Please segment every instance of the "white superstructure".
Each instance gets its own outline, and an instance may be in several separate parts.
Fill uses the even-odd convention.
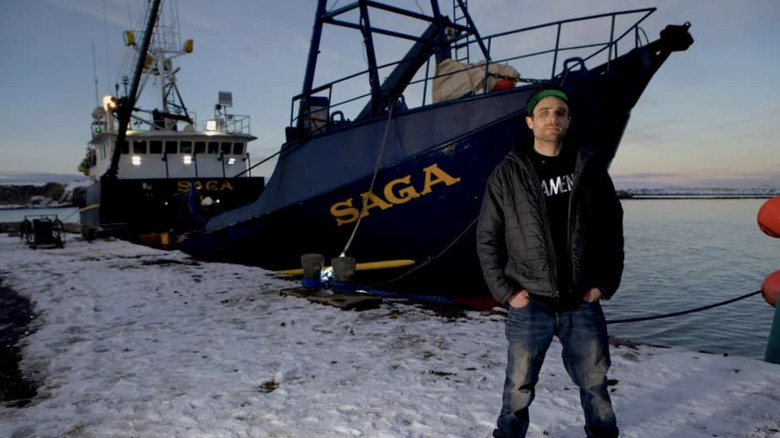
[[[140,56],[145,56],[137,96],[140,97],[151,82],[156,84],[148,89],[160,92],[157,96],[152,96],[153,109],[134,108],[126,135],[126,141],[119,145],[120,154],[117,167],[117,178],[122,179],[197,178],[229,178],[246,174],[250,164],[247,144],[256,138],[250,135],[249,116],[229,114],[228,110],[232,105],[232,93],[220,91],[213,117],[198,124],[194,113],[187,111],[176,84],[176,76],[180,69],[174,64],[176,58],[191,53],[194,47],[192,39],[181,44],[176,7],[162,8],[157,19],[148,52],[142,55],[136,41],[142,41],[144,30],[124,31],[124,43],[129,50],[125,60],[126,70],[136,65]],[[116,110],[123,101],[114,96],[103,96],[102,105],[93,110],[91,127],[92,139],[88,144],[86,156],[79,167],[93,181],[97,181],[110,170],[119,130]],[[128,75],[121,79],[127,94]],[[137,29],[146,29],[146,22],[141,22]]]

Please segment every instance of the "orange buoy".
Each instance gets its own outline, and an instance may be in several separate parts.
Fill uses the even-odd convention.
[[[497,91],[511,88],[515,87],[516,84],[516,80],[502,78],[497,80],[492,90]]]
[[[766,234],[771,237],[780,238],[780,196],[776,196],[766,201],[761,207],[760,207],[757,218],[759,228]]]
[[[780,295],[780,269],[767,276],[761,285],[761,289],[762,295],[766,302],[772,306],[772,307],[776,307],[778,299],[778,295]]]

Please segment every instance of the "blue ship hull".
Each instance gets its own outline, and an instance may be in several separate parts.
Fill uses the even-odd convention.
[[[474,226],[488,176],[519,138],[532,136],[525,124],[525,103],[534,86],[503,91],[392,116],[382,161],[388,163],[379,170],[372,194],[381,199],[369,203],[368,213],[362,220],[348,254],[361,262],[410,259],[417,265],[438,257],[403,280],[382,285],[386,289],[451,296],[479,296],[487,293],[476,256]],[[181,249],[199,258],[256,265],[273,271],[299,268],[301,254],[320,253],[328,260],[341,254],[356,222],[342,223],[356,216],[344,213],[350,200],[356,211],[362,204],[361,194],[368,192],[388,118],[327,133],[307,141],[285,145],[275,172],[261,197],[252,204],[213,219],[204,230],[187,235],[180,245]],[[615,152],[629,117],[629,112],[652,75],[641,49],[626,57],[625,72],[616,67],[609,75],[583,73],[570,77],[566,91],[571,95],[573,120],[567,141]],[[359,274],[356,280],[365,284],[387,281],[416,266]],[[404,189],[412,195],[397,194]]]
[[[202,230],[188,233],[180,243],[180,249],[201,259],[256,265],[276,272],[300,268],[302,254],[323,253],[327,265],[350,245],[346,254],[360,262],[411,260],[412,265],[391,269],[358,271],[354,280],[367,288],[460,299],[482,299],[489,296],[476,255],[475,226],[488,176],[516,142],[532,135],[525,122],[527,97],[543,84],[535,84],[455,99],[410,110],[400,107],[375,114],[376,107],[367,106],[363,113],[374,112],[353,122],[331,123],[326,130],[299,137],[291,135],[282,147],[276,167],[262,195],[253,203],[211,219]],[[603,151],[613,158],[629,119],[630,112],[656,71],[672,51],[685,49],[661,40],[633,50],[589,71],[581,61],[577,70],[567,69],[554,79],[569,94],[572,123],[565,142]],[[389,87],[374,90],[373,102]],[[358,222],[365,195],[367,206]]]

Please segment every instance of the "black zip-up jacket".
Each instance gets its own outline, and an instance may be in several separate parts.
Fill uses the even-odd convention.
[[[623,211],[607,169],[607,163],[594,152],[581,149],[577,151],[573,188],[570,196],[568,218],[568,254],[571,264],[571,286],[569,290],[559,291],[556,284],[556,261],[540,182],[525,150],[533,146],[516,146],[494,170],[488,180],[477,227],[477,250],[484,277],[493,296],[501,303],[505,303],[516,293],[524,289],[535,299],[557,308],[570,308],[582,303],[582,296],[593,287],[600,288],[604,299],[608,299],[616,292],[621,279],[624,261],[623,244]]]

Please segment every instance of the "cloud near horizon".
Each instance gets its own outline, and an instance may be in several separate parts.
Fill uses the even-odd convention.
[[[667,173],[637,172],[639,173],[615,174],[611,175],[618,189],[642,187],[667,187],[671,186],[693,188],[713,188],[758,189],[773,188],[780,191],[780,174],[760,175],[746,173],[736,174],[730,177],[710,178],[693,177],[679,173]]]

